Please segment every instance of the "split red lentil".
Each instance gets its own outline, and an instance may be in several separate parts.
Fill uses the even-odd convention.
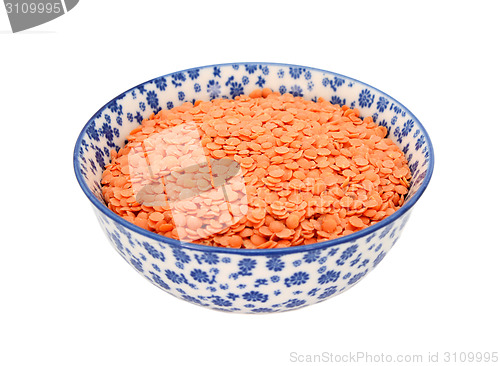
[[[350,234],[374,224],[392,214],[400,208],[408,191],[411,174],[403,153],[387,136],[386,127],[376,125],[371,117],[360,118],[359,110],[332,104],[320,98],[315,102],[287,94],[282,95],[265,88],[231,100],[219,99],[189,103],[151,115],[127,137],[128,143],[117,152],[113,150],[111,163],[106,166],[101,182],[104,199],[111,210],[137,226],[174,239],[193,237],[192,242],[205,245],[238,248],[279,248],[310,244]],[[190,122],[195,123],[203,151],[202,158],[229,159],[238,163],[245,181],[241,191],[228,190],[226,199],[236,203],[243,195],[247,198],[243,205],[232,205],[242,218],[226,228],[222,223],[231,221],[227,214],[216,217],[206,207],[213,209],[215,200],[224,200],[224,197],[186,202],[183,207],[189,215],[174,218],[167,197],[169,193],[162,184],[151,185],[140,199],[134,192],[131,168],[137,163],[132,152],[134,148],[161,131]],[[157,169],[180,169],[189,165],[178,156],[155,156],[150,152],[150,159]],[[215,183],[201,180],[185,179],[184,185],[205,190],[213,188]]]

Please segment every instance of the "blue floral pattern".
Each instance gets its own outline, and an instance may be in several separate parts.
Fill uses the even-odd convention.
[[[283,270],[285,266],[285,263],[278,257],[271,257],[266,263],[266,267],[268,270],[278,272]]]
[[[298,85],[291,85],[289,93],[291,94],[295,97],[303,97],[303,92],[302,88]]]
[[[238,96],[244,93],[243,85],[241,83],[235,82],[231,82],[230,85],[230,96],[233,100],[236,96]]]
[[[369,89],[365,89],[360,92],[358,100],[360,108],[361,107],[370,107],[372,104],[374,100],[374,95],[372,94],[371,93]]]
[[[309,274],[306,272],[301,271],[295,273],[290,277],[285,279],[284,283],[287,287],[291,287],[293,285],[301,285],[306,283],[309,279]]]
[[[199,99],[230,98],[249,93],[256,88],[268,87],[312,100],[321,97],[335,104],[344,104],[357,107],[363,116],[376,114],[376,121],[387,128],[389,135],[401,148],[409,160],[413,177],[407,199],[420,194],[429,181],[433,163],[432,147],[428,137],[420,123],[407,109],[389,96],[369,86],[341,75],[300,66],[273,64],[247,63],[195,68],[159,77],[130,90],[106,104],[85,126],[75,147],[75,168],[78,180],[93,203],[98,220],[112,245],[129,264],[153,284],[172,295],[191,303],[216,310],[246,313],[268,313],[292,310],[316,303],[341,294],[359,282],[386,257],[388,252],[398,239],[412,209],[399,214],[397,218],[364,235],[355,236],[337,244],[322,243],[282,250],[230,250],[177,243],[139,230],[132,230],[130,224],[106,212],[100,190],[100,178],[105,165],[110,161],[110,151],[123,146],[128,133],[139,125],[145,117],[162,109],[170,109],[185,102]]]

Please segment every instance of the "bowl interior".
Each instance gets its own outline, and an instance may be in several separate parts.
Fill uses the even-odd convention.
[[[360,110],[362,117],[373,116],[375,122],[386,127],[390,138],[401,148],[409,162],[412,178],[405,204],[395,215],[410,208],[424,191],[431,177],[433,165],[433,152],[431,142],[424,128],[418,120],[407,108],[391,97],[375,88],[356,80],[332,72],[294,65],[261,63],[241,63],[208,66],[181,71],[153,79],[137,86],[121,94],[102,107],[88,122],[83,129],[76,143],[74,154],[74,165],[77,178],[85,193],[94,205],[113,219],[120,220],[119,216],[108,210],[104,203],[100,182],[105,165],[111,161],[111,151],[122,147],[129,132],[138,126],[144,118],[163,109],[170,109],[185,102],[194,102],[198,100],[211,100],[215,98],[233,98],[242,94],[248,94],[255,89],[267,87],[282,93],[288,93],[314,101],[321,97],[335,104],[347,105]]]

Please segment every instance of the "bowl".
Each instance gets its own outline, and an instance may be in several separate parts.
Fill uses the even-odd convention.
[[[262,313],[281,312],[305,307],[334,297],[346,291],[363,279],[383,260],[399,238],[414,206],[428,185],[432,174],[434,157],[430,138],[421,123],[407,108],[390,96],[371,86],[359,81],[336,73],[303,66],[272,63],[236,63],[213,65],[189,69],[158,77],[125,91],[99,109],[83,128],[76,142],[74,153],[74,167],[77,180],[91,204],[100,225],[114,248],[134,269],[153,284],[177,298],[210,309],[240,313]],[[352,234],[332,240],[306,245],[277,249],[237,249],[205,246],[171,239],[148,231],[130,223],[107,208],[102,195],[100,182],[105,165],[111,161],[111,151],[124,146],[126,137],[146,117],[163,109],[170,109],[187,101],[233,98],[242,94],[248,94],[257,88],[267,88],[311,100],[321,97],[333,103],[358,108],[362,117],[373,116],[375,122],[386,127],[389,136],[406,155],[412,175],[412,180],[403,206],[393,214],[377,223]]]

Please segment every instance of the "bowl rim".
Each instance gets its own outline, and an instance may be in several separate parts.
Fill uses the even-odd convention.
[[[430,182],[434,167],[434,151],[431,140],[425,128],[416,116],[404,105],[388,94],[364,82],[335,72],[308,66],[274,62],[233,62],[229,63],[213,64],[189,68],[159,76],[139,84],[117,95],[96,111],[83,127],[77,139],[73,154],[73,166],[77,181],[85,194],[94,206],[110,219],[138,234],[165,244],[180,248],[206,252],[237,254],[248,256],[269,256],[298,253],[327,248],[354,241],[370,234],[394,222],[410,210],[420,198]],[[314,71],[341,77],[347,80],[355,82],[370,88],[393,100],[405,109],[407,113],[413,120],[425,137],[428,144],[429,156],[427,172],[419,188],[409,200],[404,203],[402,207],[388,217],[373,225],[351,234],[338,238],[311,244],[284,248],[264,249],[229,248],[209,246],[181,241],[163,236],[142,228],[131,223],[112,211],[95,197],[86,183],[80,171],[79,156],[79,149],[87,129],[94,119],[108,107],[111,102],[120,96],[128,93],[140,86],[150,83],[157,78],[171,76],[177,73],[195,69],[203,69],[215,67],[230,67],[234,65],[267,65],[308,69]]]

